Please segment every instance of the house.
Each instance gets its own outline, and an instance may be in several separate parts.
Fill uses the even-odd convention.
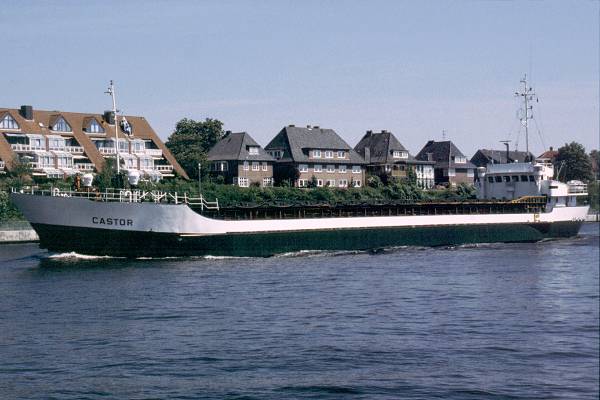
[[[226,184],[233,184],[242,187],[248,187],[251,185],[258,185],[264,187],[268,187],[273,185],[273,165],[275,160],[246,132],[233,133],[228,130],[225,135],[208,153],[208,160],[211,162],[210,171],[211,176],[222,176]]]
[[[318,187],[326,186],[343,188],[348,187],[360,187],[364,185],[365,179],[365,163],[361,156],[340,137],[334,130],[308,126],[306,128],[289,125],[280,131],[264,149],[275,158],[275,166],[274,175],[276,182],[290,181],[295,187],[307,187],[313,183]]]
[[[551,145],[549,149],[536,158],[536,160],[544,162],[548,162],[554,164],[559,154],[559,152],[555,150]]]
[[[489,164],[525,163],[534,159],[532,152],[516,151],[511,151],[501,150],[479,149],[473,156],[470,161],[476,167],[475,172],[475,179],[477,179],[477,167],[485,167]]]
[[[485,167],[489,164],[521,163],[530,161],[534,159],[532,152],[516,151],[509,151],[507,156],[507,150],[501,150],[479,149],[473,156],[470,161],[477,167]]]
[[[20,109],[0,108],[0,166],[4,169],[10,169],[14,162],[27,163],[32,169],[34,177],[61,178],[80,172],[100,172],[104,166],[107,158],[116,159],[117,149],[122,170],[138,170],[144,175],[155,180],[176,175],[187,178],[186,174],[143,116],[118,116],[117,122],[113,113],[108,111],[103,114],[35,110],[30,106],[21,106]]]
[[[434,161],[420,160],[415,159],[403,145],[398,140],[392,132],[384,130],[380,132],[368,131],[354,148],[356,152],[364,158],[368,174],[379,176],[388,175],[404,180],[408,179],[408,172],[411,170],[415,173],[417,185],[422,188],[427,189],[434,187]]]
[[[474,171],[476,167],[468,161],[465,155],[450,141],[437,141],[430,140],[414,158],[424,161],[435,161],[434,172],[435,185],[444,185],[455,186],[460,183],[473,184],[474,180]]]

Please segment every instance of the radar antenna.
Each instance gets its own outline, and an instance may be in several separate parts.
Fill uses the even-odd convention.
[[[530,105],[530,102],[537,98],[535,93],[532,88],[528,85],[527,80],[527,75],[525,74],[523,79],[519,82],[523,84],[521,91],[514,92],[516,97],[522,97],[524,104],[520,118],[521,124],[524,126],[525,130],[526,150],[527,158],[529,158],[529,141],[528,134],[529,120],[533,119],[532,105]]]

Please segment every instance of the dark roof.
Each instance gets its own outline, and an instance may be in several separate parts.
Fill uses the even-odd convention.
[[[274,161],[274,160],[248,133],[244,132],[226,134],[220,141],[216,143],[208,153],[208,160],[212,161],[241,160],[266,161]],[[254,155],[249,154],[248,149],[250,147],[258,147],[258,154]]]
[[[363,158],[353,149],[332,129],[314,128],[304,128],[292,126],[287,126],[282,129],[271,141],[265,148],[268,150],[284,150],[284,155],[279,161],[284,162],[288,161],[297,162],[309,162],[308,152],[310,149],[333,150],[344,150],[348,152],[350,158],[344,159],[327,159],[326,162],[331,164],[340,163],[344,163],[365,164]],[[312,158],[311,162],[315,161]]]
[[[400,163],[421,164],[434,164],[434,162],[417,160],[409,153],[406,159],[393,158],[394,151],[404,151],[408,153],[408,151],[398,140],[393,133],[387,131],[377,132],[368,131],[355,147],[355,151],[363,157],[367,163],[372,164]],[[368,157],[366,149],[368,149]]]
[[[539,156],[538,155],[537,159],[547,159],[554,160],[557,156],[558,158],[558,151],[554,150],[551,147],[550,150],[548,150],[543,153]]]
[[[451,161],[451,157],[465,157],[463,153],[450,141],[443,141],[437,142],[430,139],[423,148],[415,157],[416,159],[425,161],[428,160],[428,153],[432,154],[432,160],[436,162],[436,168],[475,168],[475,165],[468,161],[464,164],[457,164]]]
[[[518,162],[520,163],[525,162],[528,160],[533,160],[534,156],[531,152],[517,151],[509,151],[508,159],[507,161],[506,150],[501,150],[479,149],[471,159],[472,163],[478,166],[483,167],[490,163],[502,164]]]

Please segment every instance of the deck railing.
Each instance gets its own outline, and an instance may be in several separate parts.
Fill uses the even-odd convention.
[[[25,194],[43,196],[66,197],[73,197],[86,198],[93,201],[114,202],[139,203],[144,202],[180,204],[186,204],[202,210],[219,210],[218,198],[214,201],[208,201],[201,195],[198,197],[191,197],[186,193],[181,194],[177,192],[152,191],[108,188],[104,191],[90,190],[79,191],[65,190],[55,188],[40,190],[34,186],[22,188],[18,190],[13,188],[11,191]]]

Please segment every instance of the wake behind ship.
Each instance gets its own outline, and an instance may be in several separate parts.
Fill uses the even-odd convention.
[[[75,252],[84,254],[134,257],[197,256],[265,256],[305,250],[366,250],[397,246],[437,246],[500,242],[530,242],[550,238],[576,236],[590,207],[578,205],[578,197],[587,195],[587,186],[577,181],[562,183],[552,179],[554,171],[551,164],[539,163],[492,164],[479,170],[477,202],[395,203],[375,205],[324,205],[289,207],[220,208],[218,203],[169,193],[123,190],[101,193],[24,190],[11,192],[11,198],[32,225],[40,239],[40,247],[57,252]]]

